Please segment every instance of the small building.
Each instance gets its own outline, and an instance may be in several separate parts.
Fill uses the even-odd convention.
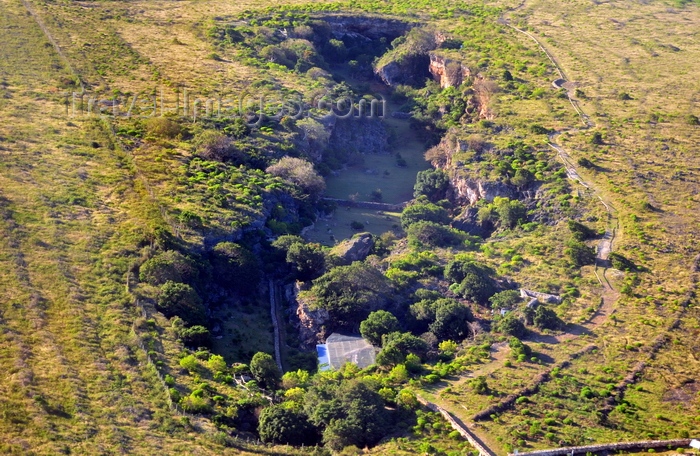
[[[338,369],[344,364],[348,362],[352,363],[361,368],[367,367],[375,363],[376,355],[375,348],[368,342],[359,336],[352,336],[333,333],[326,339],[326,343],[317,345],[317,350],[320,370]]]

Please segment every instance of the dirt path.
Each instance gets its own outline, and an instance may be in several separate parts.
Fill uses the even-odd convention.
[[[566,129],[550,135],[548,145],[555,150],[565,166],[567,177],[580,185],[595,196],[605,208],[608,215],[608,227],[596,246],[596,263],[594,272],[601,286],[600,306],[589,320],[579,325],[568,325],[566,333],[552,336],[535,337],[533,341],[554,344],[558,344],[567,340],[571,340],[590,333],[605,322],[614,310],[614,303],[619,299],[620,294],[611,284],[607,276],[609,255],[613,250],[613,244],[619,225],[615,208],[608,202],[604,198],[592,182],[588,182],[582,177],[572,159],[565,149],[555,141],[558,135],[566,131],[573,131],[573,129]],[[463,383],[477,376],[490,374],[502,367],[503,361],[509,351],[506,343],[494,345],[492,359],[489,363],[466,375],[454,385]],[[498,22],[528,37],[533,40],[554,66],[561,79],[566,79],[566,75],[556,60],[538,40],[532,34],[511,25],[506,18],[501,17]],[[567,91],[567,96],[573,108],[580,118],[585,128],[590,128],[595,126],[588,115],[581,110],[576,99]],[[475,436],[482,442],[488,439],[478,431],[474,425],[467,422],[461,423]],[[450,413],[456,417],[463,416],[463,410],[451,410],[449,404],[444,404],[447,408],[445,412]],[[485,445],[486,450],[492,454],[497,453]]]

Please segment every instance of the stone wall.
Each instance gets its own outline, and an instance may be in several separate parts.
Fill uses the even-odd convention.
[[[611,452],[615,453],[620,451],[631,452],[637,452],[646,451],[650,449],[663,450],[681,448],[686,448],[689,446],[691,439],[677,439],[673,440],[655,440],[631,442],[625,442],[606,444],[591,445],[574,447],[567,447],[529,452],[518,453],[518,456],[548,456],[571,455],[593,453],[602,453],[607,454]],[[515,456],[513,453],[508,456]]]

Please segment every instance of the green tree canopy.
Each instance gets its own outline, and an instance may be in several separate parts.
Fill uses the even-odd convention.
[[[519,292],[516,290],[504,290],[506,291],[499,292],[490,297],[489,300],[492,308],[496,309],[505,308],[507,309],[514,308],[522,299]]]
[[[552,309],[548,308],[543,305],[539,305],[535,311],[534,322],[535,326],[541,329],[551,329],[555,330],[560,328],[563,326],[563,322]]]
[[[316,305],[328,311],[334,324],[340,326],[352,326],[365,319],[371,311],[384,307],[389,296],[390,288],[384,275],[374,267],[361,262],[355,262],[350,265],[333,268],[325,274],[315,280],[309,294],[315,299]]]
[[[225,288],[234,291],[245,293],[250,292],[256,289],[260,281],[261,277],[260,265],[255,255],[247,249],[240,245],[232,242],[220,242],[211,250],[211,263],[214,270],[213,274],[218,283]]]
[[[170,281],[167,281],[161,288],[158,296],[157,307],[166,317],[180,316],[188,325],[206,325],[207,321],[205,310],[201,299],[195,290],[188,284]]]
[[[378,354],[376,360],[377,364],[384,366],[389,366],[399,364],[404,362],[408,354],[414,354],[420,358],[424,358],[429,348],[428,345],[424,340],[409,333],[394,332],[384,336],[382,343],[383,348]]]
[[[524,204],[519,201],[506,198],[496,197],[494,200],[495,209],[501,226],[508,228],[513,228],[527,218],[527,210]]]
[[[258,429],[260,437],[263,442],[267,442],[279,444],[302,445],[314,445],[318,440],[318,431],[309,420],[306,414],[302,411],[279,404],[268,407],[263,410],[260,415]]]
[[[440,340],[444,340],[449,339],[459,341],[463,340],[470,335],[470,328],[468,323],[473,321],[473,315],[470,309],[466,306],[452,299],[445,298],[435,302],[435,320],[429,327],[431,332]]]
[[[414,197],[417,198],[423,195],[428,198],[431,202],[436,202],[446,197],[446,192],[449,187],[449,177],[444,171],[437,169],[431,169],[429,170],[421,171],[417,173],[416,182],[414,186]]]
[[[523,323],[514,312],[509,312],[498,321],[497,326],[498,331],[506,334],[520,338],[525,334],[526,329]]]
[[[429,202],[417,203],[409,206],[404,209],[401,215],[401,224],[404,229],[407,229],[410,225],[419,221],[428,221],[443,225],[447,225],[451,222],[448,211],[445,208]]]
[[[443,247],[460,245],[467,238],[467,234],[456,229],[434,222],[421,220],[409,225],[406,230],[410,244],[415,247]]]
[[[323,432],[323,440],[328,446],[336,451],[350,445],[354,445],[360,448],[374,445],[386,434],[389,428],[388,414],[384,406],[384,402],[380,395],[361,381],[353,380],[341,386],[339,393],[340,413],[338,418],[332,420]]]
[[[471,259],[459,257],[447,264],[445,271],[445,277],[457,285],[452,286],[451,289],[461,296],[483,305],[487,304],[490,297],[494,295],[496,291],[495,285],[493,279],[491,278],[492,270],[486,266],[480,265]]]
[[[262,352],[257,352],[252,358],[250,364],[250,372],[258,383],[263,387],[269,389],[275,389],[281,380],[281,373],[276,363],[270,354]]]
[[[387,311],[383,310],[379,310],[369,314],[369,315],[360,325],[360,332],[363,338],[367,339],[371,343],[376,346],[380,345],[382,342],[382,336],[399,330],[399,321],[394,315]]]
[[[298,278],[303,281],[311,280],[323,274],[326,263],[326,256],[319,244],[309,244],[298,242],[290,245],[287,251],[286,258],[287,262],[294,266],[298,274]]]
[[[198,270],[194,261],[177,251],[171,250],[167,250],[142,263],[139,272],[140,280],[148,283],[152,285],[161,285],[168,281],[187,283],[193,283],[198,277]]]

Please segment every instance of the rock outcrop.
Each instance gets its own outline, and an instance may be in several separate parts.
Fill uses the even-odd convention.
[[[360,233],[347,240],[340,243],[332,249],[331,253],[339,257],[344,264],[349,264],[355,261],[362,261],[368,256],[374,246],[374,239],[371,233]]]
[[[518,196],[518,192],[516,188],[502,181],[481,178],[478,173],[470,173],[468,169],[464,168],[462,163],[458,161],[454,163],[453,156],[457,153],[469,150],[468,142],[448,134],[432,151],[431,164],[437,168],[445,171],[450,178],[450,187],[447,194],[448,198],[456,204],[462,206],[475,204],[482,199],[491,202],[497,197],[503,197],[514,198]],[[479,160],[483,151],[475,152],[475,160]],[[465,222],[469,222],[470,217],[465,217]]]
[[[327,15],[317,17],[331,25],[333,37],[340,38],[347,36],[359,36],[371,40],[377,40],[383,37],[392,39],[405,34],[411,28],[417,25],[417,23],[379,17],[365,16]]]
[[[375,73],[386,85],[394,87],[400,84],[406,84],[415,86],[422,85],[427,77],[431,76],[429,70],[430,59],[428,54],[411,54],[404,56],[399,60],[392,60],[376,68]]]
[[[440,83],[441,88],[455,87],[460,85],[471,76],[471,71],[467,66],[458,61],[440,56],[434,53],[429,53],[429,71],[435,80]]]
[[[493,201],[495,197],[503,197],[514,198],[516,195],[516,190],[511,186],[502,182],[476,179],[466,176],[456,176],[451,178],[451,185],[450,192],[451,199],[459,204],[476,204],[479,200],[483,199],[489,202]]]
[[[388,141],[389,135],[384,123],[378,118],[368,118],[364,117],[360,118],[353,117],[345,119],[338,119],[334,117],[330,120],[329,126],[331,131],[328,146],[336,151],[340,150],[348,154],[385,154],[389,153],[389,145]]]
[[[330,318],[328,312],[323,309],[313,309],[313,303],[306,300],[301,292],[303,287],[302,283],[298,282],[289,286],[286,291],[288,301],[293,304],[292,308],[296,316],[296,320],[295,325],[299,331],[300,342],[302,348],[309,349],[314,348],[316,344],[323,343],[327,336],[327,330],[326,325]]]

